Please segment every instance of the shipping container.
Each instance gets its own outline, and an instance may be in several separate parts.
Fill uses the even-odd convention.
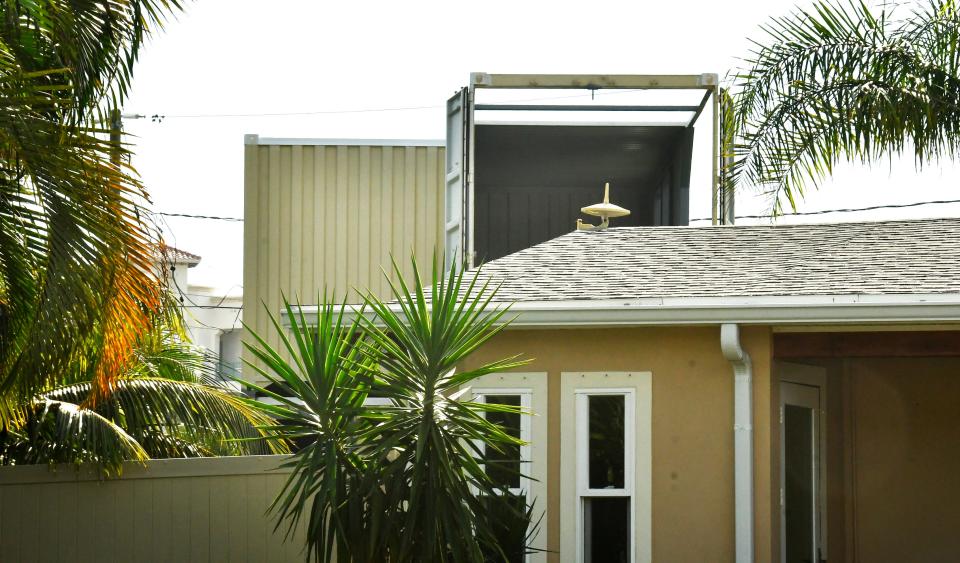
[[[396,140],[266,138],[253,134],[245,136],[244,193],[244,288],[243,317],[245,325],[277,347],[281,340],[271,325],[270,314],[279,317],[284,297],[305,305],[315,305],[322,291],[338,301],[361,302],[360,292],[369,291],[380,298],[391,298],[384,271],[395,281],[389,261],[393,255],[409,281],[411,252],[427,263],[435,250],[442,251],[444,141],[440,140]],[[244,350],[244,359],[251,362],[252,356]],[[252,342],[249,332],[243,339]]]
[[[515,252],[574,229],[582,207],[599,201],[605,183],[610,183],[612,201],[632,211],[630,215],[616,220],[615,226],[687,225],[689,220],[690,184],[695,124],[705,109],[715,120],[717,81],[715,74],[652,76],[628,75],[497,75],[473,73],[469,84],[447,101],[445,244],[451,260],[466,251],[469,264],[475,265]],[[712,193],[716,193],[717,142],[712,142],[713,179]],[[656,103],[643,102],[655,95]],[[711,132],[716,139],[716,123]]]

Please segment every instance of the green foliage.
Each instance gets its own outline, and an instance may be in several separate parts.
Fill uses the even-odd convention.
[[[29,2],[9,1],[0,3],[0,428],[24,421],[21,407],[61,382],[66,372],[93,372],[96,393],[104,392],[137,361],[130,356],[139,338],[151,329],[151,317],[162,309],[163,291],[154,281],[157,238],[141,207],[148,196],[129,163],[127,147],[107,140],[110,125],[105,115],[119,106],[129,86],[132,69],[143,42],[165,17],[180,10],[179,2],[168,0],[111,0],[107,2],[46,0]]]
[[[387,304],[372,295],[345,320],[345,305],[335,305],[322,297],[315,318],[286,303],[289,332],[274,317],[273,324],[281,339],[281,350],[272,349],[260,336],[248,348],[264,367],[257,370],[271,385],[260,390],[280,403],[269,411],[279,422],[272,428],[274,437],[310,440],[286,464],[295,470],[273,505],[278,527],[286,525],[290,531],[306,518],[308,559],[327,562],[335,551],[338,562],[480,561],[504,558],[495,538],[505,512],[513,512],[524,534],[533,513],[505,502],[498,512],[489,510],[489,499],[501,492],[482,466],[481,446],[500,449],[521,443],[485,417],[487,412],[521,412],[519,407],[464,401],[470,383],[481,375],[512,369],[527,363],[514,357],[466,370],[461,369],[464,359],[504,328],[506,308],[490,307],[496,291],[452,268],[445,278],[435,258],[430,288],[426,293],[415,260],[411,285],[390,283],[397,300]],[[364,404],[371,394],[382,399],[386,406]]]
[[[257,427],[273,422],[254,405],[214,380],[204,356],[184,342],[180,321],[156,276],[162,247],[142,207],[148,197],[129,161],[128,147],[107,137],[116,132],[112,116],[126,95],[139,51],[151,32],[182,7],[178,0],[42,0],[0,2],[0,464],[96,462],[113,471],[130,459],[287,451],[282,442],[265,443]]]
[[[771,20],[763,29],[766,35],[748,58],[746,67],[736,74],[735,120],[731,127],[736,132],[735,163],[728,172],[739,186],[753,185],[771,194],[774,213],[782,213],[785,203],[793,211],[807,184],[815,186],[842,161],[868,163],[912,150],[917,166],[957,156],[960,140],[960,15],[955,0],[929,0],[901,18],[885,7],[878,11],[861,2],[817,2],[809,9]]]
[[[159,317],[153,330],[142,338],[133,356],[139,359],[105,391],[98,391],[94,383],[95,372],[80,370],[66,373],[58,382],[44,389],[18,408],[19,415],[0,435],[0,465],[48,463],[96,463],[108,472],[116,472],[123,461],[154,458],[283,453],[289,451],[284,441],[265,441],[261,427],[275,423],[255,402],[238,395],[221,381],[206,355],[185,341],[182,334],[163,317]]]
[[[68,108],[78,122],[92,116],[104,117],[98,110],[116,107],[126,95],[131,82],[133,69],[143,44],[155,29],[162,27],[166,18],[182,10],[183,2],[176,0],[112,0],[101,2],[86,0],[41,0],[37,1],[4,1],[0,7],[3,17],[0,21],[0,38],[3,50],[24,73],[51,73],[40,84],[65,93],[70,101]]]

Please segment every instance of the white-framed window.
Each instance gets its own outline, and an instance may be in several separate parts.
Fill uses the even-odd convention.
[[[531,417],[520,413],[508,413],[492,412],[486,414],[486,418],[504,428],[508,434],[526,443],[520,446],[508,446],[499,451],[493,448],[486,448],[481,444],[484,459],[489,461],[483,467],[497,485],[510,494],[525,495],[529,488],[530,481],[527,464],[531,458]],[[531,411],[532,399],[532,390],[528,388],[484,388],[473,391],[475,402],[507,405],[517,407],[527,412]]]
[[[647,372],[566,372],[561,374],[561,559],[587,563],[646,563],[651,559],[651,374]]]
[[[487,413],[488,419],[501,425],[508,433],[520,438],[525,444],[515,448],[507,448],[502,451],[484,451],[484,458],[494,462],[485,465],[488,473],[504,490],[496,500],[491,499],[491,510],[503,509],[505,514],[512,512],[503,503],[513,503],[514,510],[533,506],[533,524],[540,520],[540,529],[531,531],[503,526],[501,544],[511,563],[541,563],[546,561],[546,531],[547,485],[546,481],[547,409],[547,374],[543,372],[536,373],[499,373],[482,376],[470,384],[470,392],[474,401],[517,406],[533,414]],[[524,555],[528,548],[540,550]]]
[[[576,425],[577,500],[578,528],[582,536],[578,546],[578,561],[589,563],[630,561],[634,539],[632,520],[634,497],[634,457],[633,453],[635,394],[633,389],[576,389]]]

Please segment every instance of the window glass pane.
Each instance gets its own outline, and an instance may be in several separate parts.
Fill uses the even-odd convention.
[[[814,556],[814,508],[815,504],[814,491],[815,466],[814,461],[814,418],[812,409],[787,404],[784,409],[784,428],[785,454],[784,458],[785,490],[785,550],[787,563],[812,561]]]
[[[630,561],[630,497],[584,497],[584,563],[625,563]]]
[[[619,489],[624,488],[625,438],[625,397],[621,395],[590,395],[589,400],[589,485],[590,489],[602,489],[606,488]]]
[[[487,446],[485,454],[486,470],[497,486],[509,488],[518,488],[520,484],[521,460],[521,450],[519,445],[499,444],[501,451]],[[506,433],[520,439],[521,414],[517,413],[489,412],[486,414],[487,420],[502,427]],[[498,404],[518,407],[522,404],[520,395],[487,395],[485,401],[489,404]]]
[[[506,558],[502,557],[493,547],[483,546],[484,561],[493,562],[523,563],[526,547],[527,522],[525,518],[525,508],[526,498],[524,494],[516,494],[508,493],[492,497],[484,497],[488,513],[493,523],[495,536],[498,544]]]

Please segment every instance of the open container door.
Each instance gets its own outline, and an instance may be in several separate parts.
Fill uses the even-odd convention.
[[[464,88],[447,101],[446,175],[445,182],[445,265],[448,269],[453,263],[466,261],[468,267],[472,267],[472,245],[470,239],[469,205],[471,200],[469,164],[470,134],[469,88]]]

